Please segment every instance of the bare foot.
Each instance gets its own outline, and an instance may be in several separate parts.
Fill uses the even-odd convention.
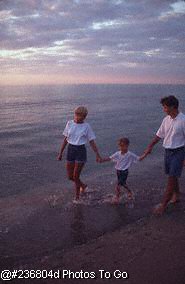
[[[133,200],[133,196],[132,192],[128,192],[128,198],[129,200]]]
[[[119,204],[119,200],[120,201],[118,197],[114,197],[111,202],[111,203],[117,205],[115,204]]]
[[[179,202],[180,202],[179,194],[175,193],[174,193],[170,201],[169,202],[169,203],[174,204],[178,203]]]
[[[83,204],[83,201],[80,199],[74,199],[73,202],[74,205]]]
[[[156,215],[162,215],[164,213],[165,209],[163,205],[161,204],[157,205],[153,210],[153,213]]]
[[[87,184],[84,184],[84,185],[80,187],[80,192],[81,194],[85,193],[86,187],[87,189]]]

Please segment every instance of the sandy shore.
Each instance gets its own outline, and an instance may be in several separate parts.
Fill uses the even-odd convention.
[[[41,258],[38,257],[32,260],[24,259],[24,263],[22,263],[22,267],[15,267],[21,269],[44,269],[58,271],[70,270],[72,273],[78,272],[76,275],[78,278],[81,271],[82,279],[73,279],[66,276],[66,279],[50,279],[39,279],[40,283],[81,283],[84,276],[87,283],[115,283],[116,280],[119,283],[125,283],[134,284],[138,283],[147,284],[181,284],[185,283],[185,228],[185,202],[183,197],[181,202],[175,206],[171,204],[166,213],[160,217],[151,216],[140,220],[136,223],[127,226],[118,231],[112,233],[108,233],[102,236],[97,239],[76,247],[69,250],[60,250],[54,251],[46,256]],[[118,279],[120,272],[125,272],[121,280]],[[31,283],[35,281],[26,279],[22,283]],[[14,283],[21,283],[20,280],[14,280]],[[88,272],[91,273],[91,280],[88,276]],[[103,271],[109,272],[106,275]],[[111,278],[106,279],[105,275]]]
[[[148,284],[181,284],[185,283],[185,225],[185,208],[180,204],[175,208],[170,208],[168,213],[161,217],[157,217],[152,216],[146,220],[141,220],[136,224],[114,233],[108,234],[89,244],[79,247],[68,252],[63,255],[61,270],[65,269],[73,271],[91,271],[96,273],[97,279],[87,280],[87,283],[114,283],[119,280],[114,276],[114,272],[118,270],[122,272],[127,272],[129,278],[120,280],[125,283],[133,284],[137,283]],[[101,274],[100,270],[108,271],[112,275],[110,279],[101,279]],[[72,279],[66,279],[64,283],[73,283]],[[74,283],[79,283],[76,279]],[[125,273],[122,277],[126,277]],[[120,276],[119,273],[115,276]]]

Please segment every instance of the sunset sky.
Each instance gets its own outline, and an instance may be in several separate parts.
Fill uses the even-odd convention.
[[[157,0],[14,0],[0,0],[0,62],[1,66],[0,85],[41,84],[98,83],[180,83],[185,84],[185,1]]]

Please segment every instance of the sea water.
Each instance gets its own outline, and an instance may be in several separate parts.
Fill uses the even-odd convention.
[[[27,250],[32,242],[25,236],[30,234],[28,220],[32,226],[32,234],[40,249],[47,242],[41,243],[42,230],[46,231],[50,244],[54,233],[56,241],[54,246],[61,247],[69,246],[87,241],[91,238],[112,230],[148,214],[154,203],[159,200],[164,189],[165,179],[163,171],[163,149],[161,143],[156,146],[152,154],[143,161],[133,166],[129,172],[128,183],[134,193],[136,203],[132,209],[126,208],[124,199],[118,207],[110,205],[116,181],[115,169],[112,163],[97,164],[92,150],[87,144],[88,160],[81,177],[88,185],[91,192],[84,196],[82,204],[76,208],[72,203],[74,192],[74,185],[66,178],[65,163],[65,153],[63,162],[57,161],[57,157],[63,137],[62,133],[67,121],[73,118],[74,108],[80,105],[85,105],[89,111],[87,119],[95,132],[97,145],[102,156],[108,156],[118,150],[117,142],[120,137],[125,136],[130,139],[130,150],[138,155],[142,154],[159,127],[161,122],[165,115],[160,104],[160,98],[169,95],[176,95],[180,102],[180,110],[185,113],[185,86],[181,85],[67,85],[65,86],[24,86],[0,87],[0,169],[1,173],[0,186],[0,196],[2,219],[2,232],[8,231],[6,226],[15,225],[17,234],[22,237],[27,245]],[[57,223],[60,229],[55,229],[53,223]],[[38,223],[42,223],[42,228],[38,230]],[[183,183],[185,178],[183,173],[181,181]],[[12,242],[11,235],[7,241]],[[24,227],[24,238],[21,233]],[[19,247],[17,238],[17,246],[14,251]]]

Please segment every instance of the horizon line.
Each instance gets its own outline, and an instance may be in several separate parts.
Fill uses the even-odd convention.
[[[116,82],[110,83],[90,83],[84,82],[86,83],[52,83],[44,84],[46,83],[36,84],[0,84],[0,87],[17,87],[36,86],[34,87],[41,86],[64,86],[81,85],[178,85],[185,86],[185,82],[183,83],[164,83],[149,83],[151,82],[145,83],[114,83]]]

